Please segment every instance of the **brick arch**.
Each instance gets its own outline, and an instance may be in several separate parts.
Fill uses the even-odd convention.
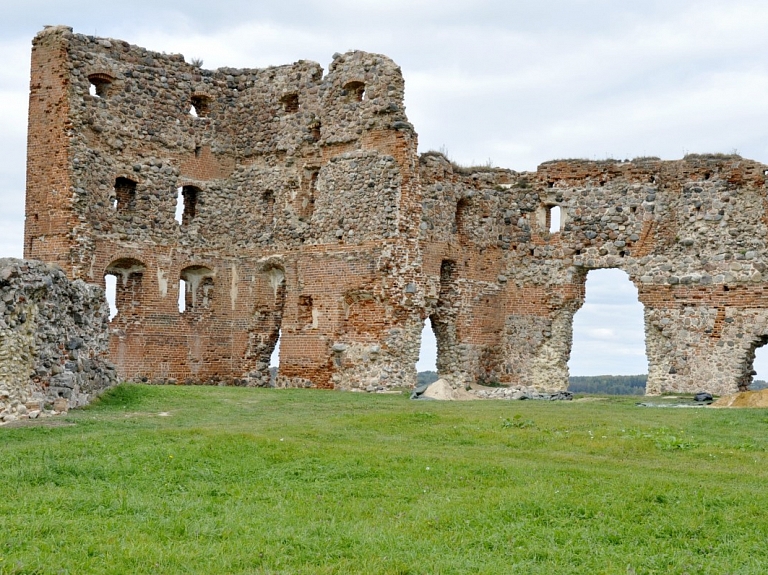
[[[146,270],[146,266],[141,260],[130,257],[115,258],[104,270],[103,279],[106,288],[106,275],[112,275],[116,277],[115,294],[115,305],[117,312],[115,319],[122,323],[137,319],[142,313],[141,309],[144,302],[144,289],[143,280]]]

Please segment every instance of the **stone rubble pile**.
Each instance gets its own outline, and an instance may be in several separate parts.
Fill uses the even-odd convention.
[[[547,392],[542,392],[532,388],[502,388],[488,389],[472,390],[473,394],[482,399],[522,400],[545,400],[549,401],[564,400],[569,401],[573,399],[573,394],[567,391]]]

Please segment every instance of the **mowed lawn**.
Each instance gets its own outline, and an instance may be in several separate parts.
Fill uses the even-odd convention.
[[[576,402],[491,401],[457,402],[409,401],[407,397],[306,390],[277,390],[207,387],[121,386],[94,405],[41,425],[0,429],[0,574],[96,573],[417,574],[515,573],[656,574],[768,574],[768,412],[761,410],[662,409],[636,407],[637,398]]]

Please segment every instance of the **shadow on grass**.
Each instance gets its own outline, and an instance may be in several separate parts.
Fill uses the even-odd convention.
[[[122,408],[132,408],[136,407],[142,403],[146,397],[146,388],[135,384],[131,384],[123,383],[106,391],[92,402],[86,409],[119,407]]]

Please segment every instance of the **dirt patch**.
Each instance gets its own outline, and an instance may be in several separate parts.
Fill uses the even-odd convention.
[[[723,396],[710,405],[714,408],[768,408],[768,389],[763,389],[765,390],[741,392],[733,395]]]
[[[74,422],[54,417],[18,420],[6,423],[0,426],[0,429],[6,429],[28,427],[61,427],[76,426]]]

